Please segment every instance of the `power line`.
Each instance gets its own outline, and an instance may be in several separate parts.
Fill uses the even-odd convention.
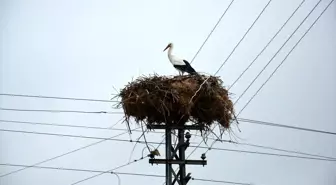
[[[267,149],[276,151],[280,151],[290,153],[305,155],[309,156],[327,158],[332,159],[336,159],[336,158],[329,157],[325,156],[307,153],[296,151],[284,149],[277,148],[273,147],[265,146],[253,144],[237,142],[234,142],[230,140],[219,140],[222,142],[226,142],[234,144],[244,145],[253,147]],[[34,125],[39,124],[49,126],[59,126],[72,128],[72,127],[76,128],[95,129],[111,130],[124,131],[129,131],[126,129],[111,128],[97,127],[78,126],[76,125],[56,124],[47,123],[31,122],[13,121],[11,120],[0,120],[0,122],[18,123],[23,124],[32,124]],[[260,122],[261,122],[261,124],[265,123],[266,124],[270,124],[270,122],[264,122],[260,121],[244,119],[241,118],[240,121],[249,123],[250,122],[254,123],[254,122],[258,124]],[[195,134],[190,134],[197,137],[202,137],[202,136]],[[143,132],[140,130],[133,130],[132,132]],[[155,133],[165,133],[163,132],[152,132]],[[218,140],[216,139],[208,138],[211,140]],[[190,156],[189,154],[188,158]],[[280,125],[283,126],[285,125]]]
[[[239,185],[253,185],[250,183],[243,183],[228,181],[223,181],[208,179],[194,178],[190,178],[193,180],[207,182],[222,183],[232,184]]]
[[[294,15],[303,4],[306,1],[304,0],[303,0],[295,10],[285,22],[281,27],[276,33],[265,46],[253,60],[247,67],[233,83],[228,89],[229,90],[236,84],[245,73],[254,63],[259,57],[266,49],[275,38],[282,30],[286,25],[289,21]]]
[[[111,140],[124,134],[128,133],[129,132],[125,132],[117,135],[113,136],[109,138],[104,138],[99,141],[95,142],[85,146],[70,151],[56,156],[42,161],[34,164],[28,167],[23,168],[18,170],[12,171],[0,176],[0,178],[22,171],[31,167],[45,163],[59,158],[70,154],[90,147],[98,144],[108,140]],[[27,132],[20,132],[23,133],[29,133]],[[43,133],[38,133],[41,134]]]
[[[62,137],[68,137],[86,139],[92,139],[106,141],[104,140],[109,141],[126,142],[133,142],[145,144],[146,142],[142,141],[137,141],[122,139],[118,139],[114,138],[125,134],[129,132],[128,131],[117,135],[111,138],[100,137],[88,136],[77,135],[65,134],[49,133],[43,132],[25,131],[19,130],[1,129],[0,130],[1,132],[5,132],[20,133],[28,134],[41,135],[55,136]],[[147,142],[149,144],[161,144],[158,142]],[[137,129],[140,128],[139,126]]]
[[[260,91],[264,86],[270,79],[284,62],[292,52],[305,36],[316,23],[319,19],[324,13],[333,2],[335,0],[331,0],[329,4],[326,7],[321,13],[318,17],[308,29],[299,40],[289,52],[279,65],[277,67],[268,78],[256,92],[245,105],[241,110],[237,116],[245,109],[254,98]]]
[[[248,123],[264,125],[269,126],[279,127],[293,129],[297,130],[306,131],[312,132],[325,134],[336,135],[336,132],[332,132],[319,130],[306,128],[300,127],[291,126],[287,125],[273,123],[271,122],[259,121],[247,119],[246,119],[241,118],[237,120],[241,122],[246,122]]]
[[[217,28],[218,24],[219,24],[226,13],[231,6],[234,1],[235,0],[232,0],[221,16],[211,31],[208,35],[207,37],[199,49],[196,53],[194,57],[192,59],[190,63],[192,63],[195,59],[199,53],[202,49],[205,44],[208,40],[216,28]]]
[[[332,157],[325,156],[313,154],[297,151],[289,150],[285,149],[281,149],[273,147],[266,146],[253,144],[247,143],[236,143],[236,144],[249,146],[254,147],[265,149],[273,150],[278,151],[284,152],[297,154],[310,156],[315,157],[330,159],[336,160],[336,158]]]
[[[22,124],[39,125],[47,126],[64,127],[75,128],[92,129],[102,130],[119,131],[126,131],[129,129],[115,128],[104,127],[88,126],[77,125],[63,124],[53,123],[35,122],[24,121],[6,120],[0,120],[0,122],[7,123],[15,123]],[[136,132],[141,132],[142,134],[142,131],[136,130],[133,131]],[[164,133],[162,132],[154,132],[157,133]]]
[[[319,158],[315,157],[298,156],[294,155],[280,154],[273,153],[261,152],[256,151],[242,150],[231,149],[221,148],[211,147],[213,148],[208,147],[200,146],[197,148],[201,148],[211,150],[225,151],[230,152],[246,153],[251,154],[265,155],[272,156],[285,157],[294,158],[303,159],[314,160],[327,161],[332,162],[336,162],[336,159]],[[198,147],[196,146],[189,146],[192,147]]]
[[[70,110],[62,110],[44,109],[24,109],[8,108],[4,108],[0,107],[0,110],[7,111],[12,111],[29,112],[41,112],[58,113],[76,113],[93,114],[122,114],[122,112],[117,112],[99,111],[88,111]]]
[[[278,54],[281,50],[287,43],[292,37],[305,21],[309,16],[316,8],[320,3],[323,0],[319,0],[319,1],[308,14],[299,25],[294,31],[287,39],[283,44],[273,56],[264,67],[252,81],[248,86],[238,98],[235,102],[234,105],[239,101],[253,84],[259,77],[262,73],[273,60]],[[238,113],[237,117],[239,115]]]
[[[98,170],[80,169],[76,168],[72,168],[54,167],[38,166],[34,166],[31,168],[42,169],[56,170],[65,171],[70,171],[81,172],[98,173],[113,173],[121,175],[130,175],[139,176],[156,177],[165,177],[161,175],[160,175],[135,173],[119,172],[113,172]],[[31,167],[28,165],[14,164],[4,163],[0,163],[0,166],[20,167]]]
[[[248,29],[240,40],[236,45],[234,48],[222,64],[215,73],[214,76],[217,74],[226,63],[231,56],[234,52],[236,49],[244,39],[249,32],[255,24],[259,19],[269,5],[272,0],[269,0],[268,2],[263,9],[259,14],[252,24]]]
[[[136,162],[140,160],[142,160],[148,157],[149,157],[149,155],[145,157],[142,156],[139,160],[130,161],[124,165],[120,166],[116,168],[114,168],[110,170],[106,171],[107,172],[114,173],[112,172],[120,168],[128,165],[132,163]],[[99,176],[104,174],[104,172],[103,172],[101,173],[100,173],[96,175],[83,179],[72,184],[70,185],[73,185],[89,180],[93,178],[95,178]],[[164,141],[164,138],[161,143],[156,147],[157,150]]]
[[[295,127],[267,122],[255,120],[240,118],[238,118],[238,121],[240,121],[258,124],[258,123],[262,123],[262,125],[273,126],[281,127],[307,131],[316,132],[320,133],[336,135],[336,133],[332,132],[323,131],[319,130],[311,129],[299,127]],[[59,113],[67,112],[68,113],[83,113],[102,114],[122,114],[122,112],[115,112],[97,111],[88,112],[90,111],[71,110],[50,110],[42,109],[38,110],[34,109],[9,109],[11,110],[6,109],[6,110],[11,111],[15,111],[17,110],[22,111],[26,111],[30,112],[33,111],[44,112],[48,112],[50,111],[54,113],[58,111],[59,111]],[[32,125],[34,123],[42,125],[42,124],[47,125],[43,123],[33,122],[32,121]],[[83,126],[72,126],[75,127],[85,127]],[[1,121],[6,122],[6,120],[0,120]],[[97,129],[101,129],[98,127],[94,128]],[[0,108],[0,110],[3,110],[3,108]],[[265,124],[265,123],[269,123],[270,124]],[[19,123],[23,123],[25,122],[21,122]],[[18,123],[18,121],[15,121],[16,122]],[[10,121],[13,122],[15,122],[14,121]],[[62,125],[57,125],[60,126]]]
[[[88,180],[99,176],[106,173],[116,174],[118,173],[113,172],[116,170],[129,165],[136,162],[140,161],[148,157],[142,157],[137,160],[132,161],[120,166],[114,168],[110,170],[104,172],[100,172],[99,174],[86,178],[71,184],[72,185],[78,184],[80,183]]]
[[[280,124],[269,122],[256,120],[241,118],[236,119],[240,122],[244,122],[248,123],[257,124],[261,125],[278,127],[292,129],[304,131],[319,133],[332,135],[336,135],[336,132],[325,131],[321,130],[306,128],[302,127],[298,127]],[[92,127],[75,125],[57,124],[51,123],[31,122],[18,121],[8,120],[0,120],[0,122],[20,123],[23,124],[31,124],[36,125],[34,124],[53,126],[58,126],[69,127],[95,129],[113,130],[126,131],[127,129],[110,128],[98,127]],[[141,131],[133,130],[136,132],[143,132]],[[161,132],[154,132],[157,133],[163,133]]]
[[[148,142],[142,141],[138,141],[119,139],[104,138],[98,137],[81,136],[73,135],[69,135],[59,134],[49,133],[35,132],[31,132],[14,130],[10,130],[0,129],[0,131],[10,132],[19,133],[31,134],[46,135],[55,136],[80,138],[89,139],[98,139],[102,140],[100,142],[108,140],[114,141],[125,142],[131,142],[143,144],[147,143],[148,144],[163,144],[165,143],[154,142],[146,141]],[[200,148],[212,150],[218,150],[234,152],[248,153],[266,155],[278,156],[285,157],[289,157],[305,159],[317,160],[330,161],[336,161],[336,160],[324,158],[318,158],[299,156],[289,155],[261,152],[250,151],[246,150],[236,150],[220,148],[214,148],[197,145],[191,145],[188,147],[195,148]],[[51,159],[47,160],[50,161],[50,160]],[[121,133],[124,134],[126,133]]]
[[[99,170],[80,169],[76,168],[72,168],[54,167],[39,166],[35,166],[32,168],[41,169],[53,170],[64,171],[82,172],[95,173],[102,173],[124,175],[137,176],[150,177],[161,178],[165,177],[164,175],[148,174],[144,173],[140,173],[122,172],[110,172]],[[229,181],[225,181],[209,179],[199,178],[192,178],[192,180],[199,181],[211,182],[220,183],[229,183],[239,185],[249,185],[248,183],[244,183]],[[19,167],[29,167],[28,165],[14,164],[4,163],[0,163],[0,166]]]
[[[55,96],[49,96],[35,95],[19,94],[3,93],[1,93],[0,96],[6,96],[21,97],[34,98],[51,99],[67,100],[84,101],[102,102],[110,103],[113,102],[118,102],[120,101],[112,100],[106,100],[98,99],[82,98],[63,97]],[[111,95],[115,95],[117,94],[113,94]]]
[[[269,0],[267,4],[264,7],[257,17],[248,29],[243,36],[236,45],[228,56],[221,65],[218,69],[214,74],[213,76],[215,76],[227,62],[236,49],[244,39],[249,32],[255,24],[259,19],[269,5],[272,0]],[[205,83],[210,77],[210,76],[205,80],[204,80],[202,84],[200,86],[196,92],[191,98],[190,102],[191,102],[194,96],[195,96]],[[196,149],[194,149],[190,155],[194,152],[195,152]],[[204,142],[203,139],[200,143],[200,144]]]
[[[336,135],[336,132],[325,131],[321,130],[306,128],[302,127],[298,127],[280,124],[270,122],[255,120],[242,118],[238,118],[236,119],[240,122],[244,122],[248,123],[257,124],[261,125],[278,127],[285,128],[293,129],[297,130],[306,131],[312,132],[325,134]],[[79,128],[93,129],[112,130],[123,131],[127,131],[127,129],[113,128],[98,127],[86,126],[75,125],[61,124],[52,123],[32,122],[23,121],[5,120],[0,120],[0,122],[16,123],[23,124],[41,125],[52,126],[68,127]],[[133,130],[136,132],[141,132],[143,131]],[[164,133],[162,132],[154,132],[157,133]]]

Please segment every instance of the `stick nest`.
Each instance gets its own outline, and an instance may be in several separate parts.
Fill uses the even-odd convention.
[[[123,89],[121,91],[119,95],[122,99],[118,107],[122,107],[124,111],[127,122],[131,116],[138,123],[143,121],[147,124],[179,124],[183,125],[190,121],[196,124],[202,124],[210,126],[211,124],[218,123],[226,129],[230,127],[231,120],[233,119],[234,115],[233,103],[229,98],[228,92],[222,85],[222,81],[217,77],[210,76],[208,80],[203,85],[200,90],[200,85],[209,77],[202,75],[195,75],[168,77],[155,75],[151,77],[141,77],[130,83]]]

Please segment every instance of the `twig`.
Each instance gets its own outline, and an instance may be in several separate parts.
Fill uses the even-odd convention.
[[[190,105],[193,99],[196,95],[201,89],[202,87],[208,80],[211,76],[210,76],[208,77],[207,78],[207,79],[203,81],[203,82],[200,86],[199,88],[192,97],[189,102]]]
[[[149,153],[151,152],[150,148],[149,147],[146,139],[145,132],[143,128],[143,123],[141,126],[143,134],[144,140],[148,149]],[[147,129],[146,128],[146,130],[147,130]]]

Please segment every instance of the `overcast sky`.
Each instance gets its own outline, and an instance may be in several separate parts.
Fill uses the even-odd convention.
[[[162,51],[170,41],[175,45],[175,54],[190,61],[230,2],[226,0],[155,1],[103,0],[95,1],[81,0],[0,0],[0,27],[1,31],[0,60],[0,92],[22,94],[102,99],[109,100],[116,91],[113,87],[120,89],[134,78],[155,73],[162,75],[173,75],[178,74]],[[336,132],[336,82],[336,4],[333,3],[293,52],[273,77],[243,112],[239,117],[295,126]],[[207,154],[208,166],[187,166],[187,172],[191,172],[193,177],[220,180],[253,183],[257,185],[314,185],[318,184],[329,185],[336,184],[336,162],[331,162],[211,150]],[[231,7],[192,65],[199,72],[213,74],[227,57],[269,0],[236,0]],[[273,0],[264,13],[225,65],[218,74],[227,86],[231,84],[267,43],[302,1],[300,0]],[[31,165],[97,141],[98,140],[4,132],[0,132],[0,163]],[[244,142],[336,157],[336,136],[246,123],[240,123],[241,133],[234,129],[236,135]],[[101,170],[108,170],[128,162],[133,143],[107,141],[41,165],[46,166]],[[0,111],[0,118],[8,120],[27,121],[106,127],[112,126],[123,115],[25,112]],[[240,81],[231,90],[233,99],[237,98],[276,52],[319,0],[307,0],[283,30]],[[79,110],[91,111],[122,111],[113,109],[111,103],[24,98],[0,96],[0,106],[4,108]],[[68,185],[95,174],[80,172],[45,170],[31,168],[0,179],[0,185],[24,185],[28,184],[41,185]],[[320,4],[289,42],[235,107],[238,112],[287,54],[293,46],[328,4],[331,0],[323,0]],[[17,124],[0,122],[0,128],[5,129],[104,137],[110,137],[123,131],[115,131]],[[164,175],[164,165],[150,165],[146,159],[118,170],[124,172]],[[164,178],[120,175],[122,185],[133,184],[164,184]],[[82,185],[99,184],[117,184],[117,177],[106,174],[81,183]],[[272,151],[223,143],[216,143],[215,147],[267,152]],[[147,140],[158,142],[162,140],[162,134],[149,133]],[[143,145],[138,144],[133,155],[133,159],[141,158]],[[20,168],[0,166],[0,175]],[[199,159],[205,149],[198,149],[190,159]],[[190,181],[194,185],[212,184],[210,182]],[[115,128],[126,128],[124,124],[117,124]],[[126,134],[117,138],[130,139]],[[199,142],[200,138],[192,138],[192,142]],[[136,140],[138,134],[134,133],[131,137]],[[164,148],[160,147],[160,151],[164,156]],[[230,139],[227,134],[223,139]]]

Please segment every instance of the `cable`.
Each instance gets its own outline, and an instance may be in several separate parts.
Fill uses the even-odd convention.
[[[306,1],[304,0],[303,0],[295,10],[285,22],[281,27],[276,33],[265,46],[253,60],[249,65],[241,74],[233,83],[228,89],[228,91],[236,84],[245,73],[254,63],[259,57],[266,49],[275,38],[282,30],[286,25],[289,21],[294,15],[303,4]]]
[[[272,147],[260,145],[252,144],[248,143],[236,142],[229,140],[221,140],[213,139],[221,142],[225,142],[233,144],[242,145],[253,147],[265,149],[271,150],[284,152],[297,154],[309,156],[321,158],[332,159],[332,160],[336,160],[336,158],[332,157],[325,156],[313,154],[298,151],[283,149]],[[211,149],[213,145],[213,144],[208,148],[208,150],[212,150]]]
[[[122,112],[117,112],[99,111],[85,111],[67,110],[60,110],[36,109],[24,109],[8,108],[4,108],[0,107],[0,110],[7,111],[12,111],[29,112],[42,112],[59,113],[76,113],[93,114],[122,114]]]
[[[55,167],[38,166],[34,166],[31,168],[44,169],[54,170],[69,171],[81,172],[98,173],[112,173],[110,172],[98,170],[80,169],[75,168],[71,168]],[[113,173],[121,175],[129,175],[138,176],[155,177],[165,177],[162,175],[146,174],[136,173],[118,172],[113,172]],[[28,165],[14,164],[4,163],[0,163],[0,166],[4,166],[19,167],[23,167],[27,168],[28,167],[32,167]]]
[[[35,134],[42,135],[47,135],[58,136],[65,137],[63,136],[70,137],[80,138],[89,139],[97,139],[102,140],[98,142],[100,142],[108,140],[123,142],[131,142],[137,143],[144,144],[147,142],[141,141],[126,140],[120,139],[104,138],[96,137],[82,136],[70,135],[58,134],[48,133],[34,132],[30,132],[14,130],[8,130],[0,129],[0,131],[12,132],[17,133]],[[236,152],[249,153],[267,155],[271,155],[285,157],[290,157],[306,159],[319,160],[332,161],[336,161],[336,160],[330,159],[308,157],[300,156],[289,155],[281,154],[268,153],[262,152],[258,152],[243,150],[235,150],[220,148],[210,148],[210,150],[218,150]],[[191,145],[188,147],[194,148],[198,148],[209,149],[209,147],[202,146],[198,145]],[[151,142],[147,141],[148,144],[165,144],[163,143],[155,142]],[[119,136],[122,134],[120,134],[116,136],[112,136],[115,137]],[[47,160],[50,161],[51,159]],[[61,155],[64,156],[64,155],[65,154]],[[190,156],[189,154],[188,158]],[[121,133],[124,134],[126,133]]]
[[[228,184],[243,185],[253,185],[249,183],[243,183],[228,181],[223,181],[217,180],[207,179],[195,178],[191,178],[192,180],[201,181],[207,182],[222,183]]]
[[[215,76],[221,69],[226,63],[231,56],[234,52],[236,49],[244,39],[251,29],[255,24],[260,17],[268,6],[272,0],[270,0],[263,9],[258,16],[254,21],[250,27],[248,29],[240,40],[236,45],[228,56],[218,69],[214,74],[213,76]],[[189,102],[190,103],[191,103],[193,99],[200,90],[205,83],[209,80],[210,76],[206,78],[195,93],[191,98]]]
[[[301,159],[318,160],[323,161],[336,162],[336,160],[335,159],[319,158],[310,157],[300,156],[291,155],[281,154],[269,153],[265,152],[261,152],[245,150],[226,149],[224,148],[210,148],[210,150],[217,150],[221,151],[236,152],[243,153],[256,154],[263,155],[274,156],[283,157],[296,158]],[[209,149],[209,147],[203,147],[201,146],[198,148]],[[197,147],[195,146],[189,146],[192,147]]]
[[[113,171],[129,165],[136,162],[140,161],[148,157],[142,157],[140,158],[137,160],[132,161],[120,166],[119,166],[107,171],[101,172],[100,173],[93,176],[91,176],[87,178],[81,180],[71,184],[72,185],[78,184],[80,183],[88,180],[99,176],[106,173],[117,174],[119,174]]]
[[[231,56],[234,52],[236,49],[244,39],[249,32],[255,24],[259,19],[269,5],[272,0],[269,0],[267,4],[264,7],[252,24],[248,29],[240,40],[236,45],[234,48],[225,60],[214,74],[213,76],[215,76],[221,69],[226,63]],[[205,83],[206,83],[208,79],[209,81],[210,76],[206,78],[195,93],[191,98],[189,102],[190,103],[191,103],[193,99],[200,90]],[[200,142],[203,143],[203,141]]]
[[[218,25],[219,24],[226,13],[231,6],[234,1],[235,0],[232,0],[221,16],[211,31],[201,46],[192,59],[190,63],[191,64],[195,59],[199,53],[202,49],[205,44],[212,34]]]
[[[253,80],[243,92],[238,98],[235,102],[234,105],[238,102],[241,98],[248,90],[259,77],[262,73],[273,60],[281,50],[292,37],[305,21],[316,8],[320,3],[323,0],[319,0],[319,1],[313,8],[309,13],[303,20],[290,36],[287,39],[283,44],[273,56],[264,67]],[[237,117],[239,115],[238,113]]]
[[[20,133],[28,134],[43,135],[53,136],[66,137],[78,138],[85,139],[92,139],[106,141],[110,141],[127,142],[131,142],[142,143],[144,144],[146,142],[142,141],[137,141],[122,139],[116,139],[114,138],[122,135],[128,133],[128,131],[117,135],[112,137],[112,138],[97,137],[91,136],[84,136],[78,135],[64,134],[50,133],[42,132],[26,131],[18,130],[0,129],[1,132],[5,132]],[[158,142],[148,142],[146,143],[153,144],[161,144]],[[135,129],[139,129],[141,127],[139,127]],[[135,130],[134,128],[132,131]]]
[[[268,78],[257,91],[250,99],[241,110],[238,114],[237,116],[243,111],[254,98],[259,92],[263,87],[270,79],[284,62],[296,47],[305,36],[316,23],[319,19],[332,3],[335,0],[331,0],[329,4],[327,6],[321,13],[318,17],[308,29],[299,40],[289,52],[279,65],[277,67]]]
[[[245,145],[249,146],[254,147],[272,150],[285,152],[289,153],[300,154],[310,156],[326,158],[336,159],[336,158],[329,157],[320,155],[312,154],[296,151],[284,149],[277,148],[273,147],[258,145],[254,144],[244,143],[239,142],[239,143],[231,141],[232,140],[220,140],[221,142],[225,142],[234,144]],[[40,122],[26,122],[7,120],[0,120],[0,122],[18,123],[29,124],[34,124],[32,125],[39,124],[49,126],[57,126],[68,127],[72,128],[73,127],[77,128],[77,127],[81,128],[90,129],[100,129],[124,131],[128,131],[127,129],[123,129],[111,128],[113,129],[101,127],[96,128],[96,127],[79,126],[60,124],[38,123]],[[253,120],[251,120],[240,118],[240,121],[250,123],[250,122],[258,124],[260,122],[261,122],[261,124],[265,123],[266,124],[270,124],[270,122],[265,122]],[[191,134],[191,135],[202,138],[202,136],[195,134]],[[138,130],[133,130],[133,132],[141,132],[142,134],[142,131]],[[165,132],[152,132],[155,133],[159,133],[161,134]],[[211,140],[215,140],[217,139],[208,138]],[[285,125],[280,125],[283,126]],[[336,133],[334,133],[335,134],[336,136]]]
[[[114,173],[114,170],[120,169],[120,168],[131,164],[137,162],[146,158],[149,157],[149,153],[146,157],[142,156],[140,159],[132,161],[131,163],[131,161],[123,165],[112,169],[105,172],[102,172],[96,175],[83,179],[72,184],[71,185],[79,184],[80,183],[88,180],[99,176],[102,175],[107,172],[112,173]],[[162,143],[163,143],[165,139],[163,139],[156,148],[157,149],[159,148]],[[146,144],[149,143],[145,141]],[[138,139],[137,141],[139,141]]]
[[[35,122],[22,121],[6,120],[0,120],[0,122],[9,123],[15,123],[24,124],[39,125],[48,126],[65,127],[79,128],[90,129],[107,130],[115,130],[126,131],[127,129],[110,128],[104,127],[85,126],[77,125],[60,124],[55,123],[51,123]]]
[[[277,124],[269,122],[253,120],[241,118],[236,119],[240,122],[244,122],[256,124],[271,126],[286,128],[304,131],[307,131],[312,132],[325,134],[336,135],[336,133],[334,132],[330,132],[318,130],[292,126]],[[279,149],[272,147],[268,147],[259,145],[242,143],[238,143],[236,144],[240,144],[252,146],[261,148],[265,148],[275,150],[287,152],[289,152],[289,150]],[[312,156],[317,157],[322,157],[328,159],[334,159],[336,158],[324,156],[319,155],[311,154],[295,151],[290,151],[290,153],[294,153]],[[206,153],[210,150],[211,150],[213,145],[214,145],[216,141],[216,139],[214,143],[212,143],[211,147],[207,148]],[[236,142],[227,141],[227,142],[236,143]],[[201,142],[200,144],[196,147],[200,146]],[[219,140],[222,141],[226,141],[224,140]],[[196,149],[194,149],[193,153]]]
[[[109,103],[114,102],[118,102],[120,101],[110,100],[95,99],[79,98],[62,97],[54,96],[50,96],[34,95],[18,94],[2,93],[1,92],[0,96],[5,96],[22,97],[35,98],[52,99],[67,100],[84,101],[88,101],[101,102],[105,102]],[[113,94],[111,95],[115,95],[117,94]]]
[[[217,74],[226,63],[231,56],[234,52],[236,49],[244,39],[249,32],[261,16],[264,12],[272,0],[269,0],[265,7],[263,9],[258,16],[254,21],[250,27],[248,29],[240,40],[236,45],[229,55],[226,59],[218,69],[215,73],[214,76]]]
[[[39,166],[35,166],[32,168],[41,169],[55,170],[64,171],[82,172],[97,173],[111,173],[106,171],[96,170],[83,169],[73,168],[53,167]],[[113,172],[114,174],[123,175],[140,176],[147,177],[151,177],[162,178],[166,176],[162,175],[151,174],[139,173],[121,172]],[[244,183],[228,181],[215,180],[211,179],[197,178],[192,178],[192,180],[199,181],[211,182],[220,183],[228,183],[240,185],[248,185],[248,183]],[[0,166],[20,167],[28,167],[28,165],[14,164],[4,163],[0,163]]]
[[[144,144],[147,142],[143,141],[137,141],[122,139],[116,139],[114,138],[122,135],[128,133],[128,131],[109,138],[100,137],[88,136],[77,135],[65,134],[50,133],[42,132],[26,131],[18,130],[0,129],[0,132],[4,132],[19,133],[27,134],[42,135],[50,136],[67,137],[85,139],[92,139],[96,140],[111,141],[124,142],[137,143]],[[147,141],[148,144],[156,144],[160,146],[162,144],[166,144],[162,142],[151,142]],[[140,128],[141,127],[138,127],[132,130],[130,131],[133,131]]]
[[[306,128],[300,127],[291,126],[287,125],[278,124],[270,122],[261,121],[253,120],[248,119],[238,118],[238,121],[243,122],[251,123],[256,124],[271,126],[286,128],[293,129],[297,130],[306,131],[312,132],[325,134],[336,135],[336,132],[332,132],[319,130]]]
[[[98,144],[108,140],[111,140],[124,134],[128,133],[128,131],[111,137],[109,138],[104,138],[101,140],[97,142],[92,143],[88,145],[70,151],[54,157],[50,158],[34,164],[28,167],[23,168],[18,170],[12,171],[0,176],[0,178],[16,173],[24,170],[28,168],[33,167],[37,165],[42,164],[46,162],[48,162],[56,159],[70,154],[90,147]],[[27,132],[21,132],[24,133],[29,133]],[[40,134],[42,134],[41,132]]]
[[[128,131],[128,129],[115,128],[105,127],[86,126],[78,125],[60,124],[55,123],[51,123],[35,122],[22,121],[8,120],[0,120],[0,122],[7,123],[12,123],[25,124],[38,125],[49,126],[64,127],[75,128],[92,129],[102,130],[119,131]],[[138,130],[134,130],[134,132],[141,132],[142,134],[142,131]],[[152,132],[155,133],[165,133],[163,132]]]
[[[336,160],[336,158],[332,157],[325,156],[313,154],[311,154],[303,152],[290,150],[275,148],[276,147],[271,147],[259,145],[246,143],[237,143],[237,144],[249,146],[254,147],[266,149],[278,151],[290,153],[292,153],[304,155],[315,157],[324,158],[329,159]]]
[[[246,122],[250,123],[263,125],[268,126],[272,126],[286,128],[299,130],[312,132],[326,134],[336,135],[336,132],[332,132],[320,130],[306,128],[300,127],[291,126],[287,125],[278,124],[270,122],[256,120],[241,118],[237,118],[238,121],[242,122]],[[127,129],[110,128],[98,127],[81,126],[77,125],[72,125],[60,124],[52,123],[32,122],[21,121],[7,120],[0,120],[0,122],[17,123],[23,124],[27,124],[53,126],[68,127],[81,128],[94,129],[111,130],[115,130],[126,131]],[[139,131],[135,130],[135,132],[141,132],[143,131]],[[164,133],[162,132],[154,132],[157,133]]]
[[[306,128],[300,127],[290,126],[288,125],[278,124],[270,122],[254,120],[241,118],[236,119],[241,122],[263,125],[267,126],[271,126],[285,128],[299,130],[325,134],[336,135],[336,132],[332,132],[320,130]],[[36,122],[27,122],[4,120],[0,120],[0,122],[8,122],[28,124],[39,124],[53,126],[75,127],[84,128],[91,128],[93,127],[69,125],[59,124],[51,124],[45,123],[47,124]],[[112,130],[127,131],[127,129],[109,128],[106,129],[108,130]],[[93,128],[96,129],[104,129],[106,128],[97,127],[99,128],[94,127]],[[88,138],[100,139],[102,138],[93,137],[90,137]],[[136,132],[143,132],[141,131],[133,130]],[[153,132],[156,133],[164,133],[162,132]],[[75,136],[78,137],[85,137],[83,136]],[[68,136],[63,134],[62,136]],[[201,137],[201,136],[196,135],[196,136]],[[24,131],[22,132],[27,132],[25,131]]]

